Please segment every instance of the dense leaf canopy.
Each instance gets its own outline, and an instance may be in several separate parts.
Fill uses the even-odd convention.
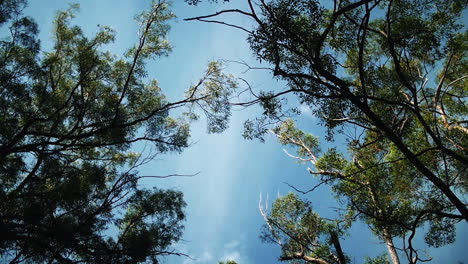
[[[190,88],[180,101],[168,102],[155,79],[149,78],[145,69],[147,60],[169,55],[171,48],[166,38],[169,28],[167,21],[174,17],[165,1],[153,1],[149,9],[135,18],[140,26],[138,40],[122,57],[107,52],[105,46],[116,39],[113,30],[103,25],[93,37],[85,36],[81,28],[70,23],[79,6],[72,4],[68,10],[58,12],[53,24],[54,44],[50,51],[42,51],[37,37],[38,26],[33,19],[22,15],[26,2],[19,0],[0,1],[0,23],[3,35],[0,44],[0,206],[0,262],[69,263],[123,263],[158,262],[158,255],[180,254],[171,250],[170,245],[180,239],[182,235],[185,203],[182,194],[177,190],[145,189],[138,184],[138,180],[145,177],[159,177],[137,175],[136,167],[159,153],[179,152],[188,146],[189,123],[195,116],[196,105],[208,116],[208,131],[219,132],[226,127],[230,115],[227,100],[236,85],[232,78],[220,72],[221,66],[218,62],[210,63],[205,74],[196,85]],[[148,145],[144,153],[133,152],[131,148],[135,142],[143,142]],[[170,115],[170,110],[186,106],[186,114],[177,118]]]
[[[293,146],[297,151],[297,156],[289,154],[302,162],[312,163],[310,172],[318,177],[320,184],[329,184],[340,200],[364,220],[375,233],[386,243],[394,263],[400,263],[392,239],[403,238],[402,252],[411,264],[425,260],[427,256],[419,255],[412,242],[417,229],[427,223],[430,227],[425,237],[427,245],[438,247],[455,241],[455,223],[468,219],[466,197],[468,177],[467,78],[467,32],[462,17],[468,4],[466,0],[445,1],[439,0],[370,0],[326,1],[292,0],[248,1],[245,9],[226,9],[215,13],[188,19],[231,26],[246,31],[252,52],[264,66],[245,65],[250,69],[264,68],[266,63],[274,77],[284,81],[285,87],[268,91],[252,91],[255,100],[237,102],[238,105],[250,106],[258,103],[265,109],[262,117],[245,122],[246,138],[262,137],[267,131],[272,131],[282,144]],[[328,141],[338,135],[347,137],[347,153],[342,153],[336,149],[321,150],[319,139],[298,129],[292,120],[285,119],[283,97],[294,99],[312,110],[315,115],[328,130]],[[236,14],[250,18],[254,26],[250,28],[223,22],[225,14]]]

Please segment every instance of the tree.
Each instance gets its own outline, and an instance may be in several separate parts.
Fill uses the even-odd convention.
[[[440,198],[449,203],[449,207],[439,213],[448,214],[456,210],[461,218],[468,221],[468,208],[462,198],[467,189],[467,158],[468,133],[466,117],[467,79],[466,71],[467,53],[466,40],[468,36],[459,20],[468,3],[464,0],[451,1],[433,0],[381,0],[335,1],[330,5],[323,6],[317,1],[295,0],[252,1],[247,0],[247,10],[231,9],[204,16],[187,19],[222,24],[239,28],[248,33],[248,40],[254,54],[258,59],[271,65],[271,71],[275,77],[287,82],[287,89],[252,94],[258,98],[252,101],[237,103],[243,105],[261,103],[265,110],[265,116],[255,121],[246,122],[246,127],[251,136],[261,136],[269,129],[264,125],[282,121],[281,98],[289,94],[295,94],[300,102],[311,107],[324,125],[329,129],[329,137],[347,127],[353,126],[365,133],[371,133],[375,141],[365,143],[357,136],[349,141],[361,148],[371,148],[380,140],[386,140],[394,151],[396,160],[409,164]],[[234,13],[251,18],[254,24],[253,30],[214,20],[227,13]]]
[[[94,36],[87,38],[79,27],[69,24],[79,6],[72,4],[68,10],[58,12],[54,22],[54,47],[49,51],[42,51],[37,37],[38,26],[33,19],[21,14],[27,2],[23,0],[0,1],[0,23],[4,36],[0,42],[0,169],[0,258],[2,262],[17,263],[125,263],[158,262],[158,257],[171,254],[184,255],[171,249],[171,244],[179,240],[182,234],[185,204],[182,193],[176,190],[144,189],[137,182],[142,178],[158,178],[166,176],[139,175],[135,168],[160,153],[179,152],[188,146],[189,122],[196,117],[194,107],[198,105],[207,116],[209,132],[218,132],[225,128],[230,115],[229,106],[226,102],[236,85],[231,76],[222,75],[220,62],[210,63],[205,74],[196,85],[192,86],[181,101],[168,102],[156,80],[149,78],[145,70],[145,61],[168,55],[171,49],[166,37],[169,29],[167,21],[174,17],[165,1],[153,1],[150,8],[137,17],[140,28],[137,43],[121,58],[105,50],[105,45],[115,40],[115,33],[110,28],[102,26]],[[147,156],[132,151],[134,142],[146,142],[151,150]],[[172,109],[187,107],[186,114],[176,119],[170,115]]]
[[[294,145],[298,150],[297,159],[312,163],[311,173],[318,176],[321,184],[330,184],[337,195],[365,221],[374,232],[386,242],[394,264],[399,262],[392,239],[409,234],[403,251],[411,264],[423,260],[411,243],[417,229],[427,222],[430,227],[425,239],[429,246],[440,246],[454,242],[455,228],[453,224],[462,220],[468,221],[468,212],[466,199],[468,169],[467,88],[467,33],[460,21],[468,1],[456,1],[420,0],[416,1],[390,0],[334,1],[330,4],[317,1],[293,0],[247,1],[247,10],[229,9],[212,14],[188,19],[231,26],[246,31],[253,54],[261,61],[268,63],[274,76],[287,84],[284,89],[258,92],[249,87],[255,100],[238,102],[237,105],[248,106],[259,103],[264,109],[264,116],[245,122],[246,138],[262,137],[274,125],[278,125],[273,131],[283,144]],[[285,120],[284,97],[288,99],[294,98],[310,108],[328,130],[328,141],[338,134],[348,136],[348,153],[342,154],[333,149],[320,153],[319,143],[316,138],[295,128],[293,122]],[[249,17],[253,24],[252,29],[224,22],[221,17],[228,12]],[[244,64],[249,69],[265,69]],[[354,135],[343,133],[355,130]]]
[[[326,220],[313,211],[310,203],[299,199],[294,193],[289,194],[274,201],[270,214],[260,204],[260,210],[264,218],[266,223],[263,228],[261,239],[265,242],[278,244],[282,251],[280,261],[288,261],[297,260],[301,263],[310,263],[325,264],[334,263],[343,264],[348,263],[348,259],[343,253],[339,239],[344,233],[348,226],[346,222]]]
[[[449,203],[443,204],[441,199],[431,192],[427,192],[428,186],[425,186],[418,174],[409,164],[394,161],[395,151],[383,140],[374,144],[372,148],[361,148],[351,147],[347,153],[352,156],[348,159],[334,148],[321,153],[318,139],[311,134],[307,134],[297,128],[292,120],[287,120],[271,131],[279,138],[281,144],[291,146],[296,149],[297,154],[293,155],[286,151],[288,155],[302,162],[310,163],[313,167],[308,169],[310,173],[319,178],[319,183],[310,190],[306,192],[293,188],[304,194],[313,190],[323,184],[329,184],[336,195],[344,204],[351,215],[356,213],[386,245],[390,256],[394,264],[400,263],[398,252],[397,248],[404,252],[410,264],[427,259],[419,255],[413,244],[413,240],[418,229],[426,223],[430,226],[425,238],[428,245],[437,247],[454,242],[455,234],[454,224],[462,220],[458,217],[441,213],[446,207],[450,207]],[[401,246],[397,247],[394,242],[394,238],[402,238]],[[374,138],[366,138],[364,142],[373,142]]]

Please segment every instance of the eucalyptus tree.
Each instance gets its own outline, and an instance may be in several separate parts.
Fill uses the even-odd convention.
[[[444,1],[440,0],[338,0],[322,3],[316,0],[262,0],[256,1],[246,0],[246,9],[226,9],[212,14],[186,19],[222,24],[240,29],[248,34],[247,39],[254,55],[259,60],[270,65],[273,76],[286,82],[285,88],[253,93],[255,100],[238,103],[242,105],[261,104],[265,109],[264,116],[246,123],[247,137],[260,137],[268,131],[267,125],[281,121],[284,113],[281,109],[283,97],[294,97],[311,108],[329,132],[329,138],[349,127],[355,126],[366,135],[371,132],[373,141],[364,142],[366,137],[357,136],[349,140],[356,148],[371,149],[381,140],[385,141],[397,162],[405,163],[410,171],[417,171],[417,178],[449,207],[437,208],[440,214],[468,221],[468,210],[464,199],[467,189],[468,165],[467,148],[468,143],[467,112],[467,42],[468,34],[463,26],[461,17],[467,5],[467,0]],[[229,13],[247,17],[254,25],[250,28],[224,22],[222,16]],[[251,70],[259,67],[247,65]]]
[[[172,102],[165,97],[156,80],[147,75],[146,61],[168,55],[171,49],[166,37],[169,30],[168,21],[174,17],[164,0],[152,2],[150,7],[136,18],[140,26],[136,44],[128,49],[124,56],[117,56],[106,50],[106,45],[115,40],[115,32],[108,27],[103,26],[91,37],[85,36],[81,28],[70,23],[79,6],[73,5],[67,10],[58,12],[53,23],[53,47],[48,51],[41,50],[38,34],[38,26],[33,19],[22,14],[26,0],[6,0],[0,2],[0,22],[2,38],[0,42],[0,222],[0,258],[2,263],[157,263],[160,256],[174,254],[183,255],[171,249],[171,244],[179,240],[182,234],[185,204],[182,193],[176,190],[146,189],[139,185],[139,179],[158,175],[139,175],[135,168],[156,154],[170,152],[180,152],[188,146],[190,118],[195,117],[195,106],[199,106],[207,116],[210,132],[218,132],[225,128],[230,114],[227,100],[236,85],[231,76],[221,74],[219,62],[210,63],[203,77],[189,89],[181,100]],[[144,142],[151,150],[149,156],[132,151],[135,142]],[[169,114],[175,108],[186,109],[186,114],[178,117]]]
[[[302,200],[292,193],[287,194],[289,195],[277,198],[274,202],[270,212],[260,204],[260,210],[265,220],[265,224],[262,231],[261,238],[264,242],[278,244],[281,248],[281,252],[280,261],[292,261],[292,263],[306,263],[329,264],[333,263],[340,264],[349,263],[349,259],[343,252],[340,241],[341,237],[345,234],[350,222],[345,218],[342,220],[329,220],[321,217],[313,211],[311,203]]]
[[[427,223],[430,227],[425,237],[428,245],[438,247],[455,241],[455,223],[463,220],[468,221],[468,212],[466,199],[468,170],[467,86],[467,46],[468,34],[462,16],[468,4],[466,0],[445,1],[433,0],[352,0],[340,1],[272,0],[246,1],[246,9],[227,9],[211,14],[187,19],[221,24],[242,30],[248,34],[247,40],[254,55],[260,61],[270,65],[269,69],[274,77],[284,81],[285,88],[258,92],[249,87],[255,100],[236,103],[245,106],[260,104],[265,110],[263,116],[245,123],[246,138],[262,137],[275,123],[279,124],[273,131],[282,143],[298,147],[297,159],[313,163],[310,172],[320,178],[320,184],[330,184],[340,199],[360,216],[378,236],[384,240],[394,263],[401,262],[393,240],[402,237],[402,252],[412,264],[426,259],[414,248],[413,241],[417,229]],[[332,139],[336,134],[348,136],[348,153],[340,154],[335,148],[321,153],[317,138],[295,128],[293,123],[285,119],[283,98],[296,98],[302,104],[310,108],[328,130],[328,139]],[[251,19],[252,28],[244,27],[223,21],[224,14],[237,14]],[[264,64],[260,67],[245,64],[248,70],[265,69]],[[345,132],[355,130],[354,136]]]
[[[428,246],[438,247],[455,242],[455,224],[463,220],[459,216],[443,213],[446,208],[451,206],[449,202],[441,200],[438,194],[430,191],[430,186],[426,186],[416,170],[406,162],[397,160],[395,156],[397,152],[384,139],[372,144],[372,148],[362,148],[355,146],[350,146],[348,153],[342,154],[334,148],[322,151],[317,137],[299,130],[292,120],[288,120],[271,130],[277,137],[281,144],[289,146],[296,150],[296,154],[286,153],[301,162],[310,164],[309,172],[319,178],[319,183],[307,192],[301,191],[294,187],[299,192],[306,193],[323,184],[328,184],[336,196],[347,209],[349,214],[358,216],[366,223],[376,236],[383,241],[394,264],[401,263],[400,256],[404,255],[411,264],[419,261],[430,260],[430,256],[420,254],[421,250],[415,246],[413,241],[417,232],[422,232],[422,227],[429,225],[429,229],[425,229],[425,240]],[[376,141],[369,132],[363,142],[367,143]],[[398,238],[398,244],[393,243]]]

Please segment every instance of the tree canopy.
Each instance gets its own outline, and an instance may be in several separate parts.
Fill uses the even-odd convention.
[[[260,60],[270,63],[273,75],[287,82],[287,88],[281,91],[271,91],[260,94],[256,100],[245,104],[260,102],[265,107],[266,118],[279,120],[280,116],[278,97],[288,94],[296,94],[301,103],[309,105],[330,131],[330,137],[343,126],[356,126],[366,132],[375,133],[374,138],[388,141],[399,152],[399,156],[414,167],[423,178],[428,182],[468,221],[468,210],[456,193],[466,191],[466,173],[468,161],[466,157],[467,130],[465,126],[466,100],[466,32],[458,19],[466,6],[466,1],[443,1],[431,0],[409,1],[334,1],[333,6],[323,6],[317,1],[291,0],[276,0],[255,4],[248,0],[248,10],[225,10],[209,15],[187,19],[211,22],[226,13],[235,13],[252,18],[255,24],[253,30],[242,28],[249,33],[248,40],[255,56]],[[257,122],[257,127],[249,128],[256,136],[260,136],[268,130],[261,125],[267,122]],[[363,138],[357,138],[353,141],[359,146],[369,147],[373,144],[363,144]]]
[[[229,104],[225,103],[236,85],[231,76],[221,73],[221,65],[217,62],[210,63],[203,77],[189,89],[181,100],[172,102],[167,100],[156,80],[146,73],[146,61],[168,55],[172,49],[166,38],[169,28],[168,21],[174,17],[165,1],[153,1],[148,9],[135,18],[140,26],[136,44],[121,57],[106,51],[106,45],[115,40],[115,32],[104,25],[91,37],[85,35],[80,27],[70,24],[79,7],[74,3],[68,10],[58,11],[53,24],[53,47],[49,50],[42,50],[38,36],[39,27],[33,19],[21,14],[27,3],[23,0],[0,1],[0,22],[2,37],[0,43],[0,168],[0,258],[2,262],[17,263],[127,263],[158,262],[158,256],[177,254],[170,246],[181,238],[185,216],[183,194],[178,190],[146,189],[138,184],[140,178],[159,178],[155,175],[139,175],[135,168],[160,153],[180,152],[188,146],[189,124],[196,116],[197,107],[207,116],[209,132],[220,132],[226,127],[229,117]],[[151,150],[144,153],[135,152],[132,146],[137,142],[144,142]],[[171,110],[183,107],[185,113],[178,117],[171,115]]]
[[[289,0],[255,1],[247,0],[246,9],[227,9],[214,13],[188,19],[234,27],[245,32],[253,54],[263,65],[258,67],[244,64],[248,70],[268,68],[274,77],[285,82],[284,87],[259,92],[250,87],[254,100],[241,100],[237,105],[247,106],[259,104],[264,108],[263,116],[245,122],[245,137],[250,138],[261,138],[269,131],[275,133],[281,143],[295,147],[298,156],[290,155],[303,162],[311,162],[312,168],[308,170],[319,178],[319,184],[328,184],[347,208],[354,210],[387,245],[393,262],[400,263],[392,239],[402,237],[404,245],[402,252],[411,264],[426,260],[413,246],[412,241],[418,228],[427,223],[430,227],[424,239],[428,245],[438,247],[455,241],[455,223],[468,219],[466,197],[468,177],[467,78],[467,33],[462,16],[468,4],[465,0],[448,1],[430,0],[400,0],[322,1]],[[285,119],[291,112],[285,111],[291,106],[284,102],[284,98],[293,99],[310,108],[319,120],[328,130],[327,140],[333,140],[336,135],[347,137],[348,148],[321,150],[319,139],[297,128],[292,120]],[[226,13],[249,17],[253,25],[249,27],[223,22]],[[344,131],[356,131],[351,134]]]
[[[336,263],[343,264],[348,262],[347,258],[343,253],[339,239],[339,235],[343,235],[349,225],[344,221],[330,221],[322,218],[312,210],[312,205],[308,202],[301,200],[292,192],[287,195],[276,199],[272,207],[271,212],[267,213],[267,208],[260,207],[261,211],[266,223],[262,232],[261,239],[266,242],[280,245],[282,252],[280,259],[282,261],[299,261],[307,263],[317,263],[321,264]]]
[[[246,0],[245,10],[229,9],[189,19],[233,27],[245,31],[253,55],[263,64],[259,67],[242,63],[248,69],[267,69],[285,86],[258,92],[251,86],[237,94],[235,77],[223,73],[221,62],[211,62],[199,81],[190,87],[179,101],[169,101],[155,78],[146,71],[147,61],[170,55],[171,46],[167,39],[169,21],[175,17],[165,0],[152,0],[149,9],[135,17],[140,29],[134,44],[122,56],[113,54],[105,48],[117,38],[111,28],[102,25],[94,36],[87,36],[81,27],[71,24],[79,6],[73,3],[68,10],[58,11],[53,24],[53,48],[42,50],[38,37],[39,27],[32,18],[22,15],[27,0],[5,0],[0,2],[0,169],[0,261],[12,263],[157,263],[163,255],[184,255],[170,247],[182,237],[185,204],[182,193],[176,190],[148,189],[139,184],[139,179],[167,177],[154,175],[140,175],[136,168],[161,153],[179,153],[189,145],[190,122],[205,114],[208,132],[217,133],[227,128],[232,106],[248,106],[259,104],[263,109],[263,115],[245,122],[245,138],[262,138],[269,131],[276,135],[280,143],[294,149],[297,153],[288,155],[311,166],[308,170],[319,182],[310,191],[323,184],[328,185],[342,206],[334,219],[326,219],[313,210],[311,203],[292,193],[276,199],[270,211],[260,205],[265,224],[261,239],[280,245],[280,260],[295,263],[348,263],[351,259],[340,244],[353,222],[360,220],[386,245],[390,259],[384,254],[365,263],[400,263],[402,258],[413,264],[431,260],[431,256],[414,246],[415,233],[423,233],[427,246],[439,247],[455,242],[456,224],[468,222],[466,195],[468,189],[467,52],[468,32],[462,20],[468,4],[468,0],[337,0],[331,1],[305,0]],[[297,127],[293,119],[299,111],[286,102],[285,97],[310,108],[328,132],[326,140],[332,141],[336,136],[347,137],[347,146],[324,149],[319,138]],[[249,18],[251,28],[224,22],[222,17],[226,14],[235,14]],[[147,144],[149,151],[140,153],[134,150],[136,143]],[[198,5],[202,0],[184,0],[190,5]],[[205,0],[212,3],[229,1]],[[250,91],[251,100],[244,95]]]

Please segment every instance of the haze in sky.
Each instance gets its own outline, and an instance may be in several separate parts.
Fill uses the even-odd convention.
[[[188,254],[194,258],[172,257],[166,259],[166,263],[215,263],[229,259],[235,260],[240,264],[267,263],[279,263],[280,247],[262,243],[258,237],[264,221],[258,210],[260,194],[264,204],[293,190],[286,182],[306,191],[318,182],[306,171],[307,166],[298,163],[283,152],[283,147],[278,144],[272,136],[267,136],[265,143],[244,140],[242,136],[243,122],[261,113],[259,108],[250,108],[233,112],[230,128],[220,134],[207,134],[203,119],[192,125],[192,145],[181,154],[172,154],[160,156],[138,169],[141,175],[198,174],[192,177],[177,177],[166,179],[144,181],[140,184],[162,188],[173,188],[183,192],[187,205],[187,220],[185,226],[184,240],[174,246],[178,251]],[[210,13],[223,8],[243,8],[243,1],[238,0],[233,3],[202,4],[197,7],[190,6],[181,0],[175,0],[172,8],[178,18],[173,22],[169,40],[173,46],[173,53],[148,64],[148,72],[151,77],[158,79],[163,92],[172,100],[181,98],[185,89],[197,82],[209,61],[222,59],[232,61],[244,61],[252,65],[260,65],[251,55],[244,32],[220,25],[183,21],[183,18]],[[81,0],[81,10],[74,21],[89,35],[96,31],[98,24],[110,26],[117,31],[116,42],[108,47],[112,52],[120,55],[137,40],[137,25],[132,18],[148,6],[149,0]],[[356,224],[350,229],[350,234],[343,243],[344,250],[352,257],[353,263],[362,263],[366,256],[375,257],[385,252],[385,246],[361,224]],[[67,0],[31,0],[26,13],[34,17],[40,26],[42,46],[45,51],[51,46],[51,23],[56,10],[67,8]],[[248,71],[241,65],[231,62],[226,64],[225,71],[247,80],[255,90],[275,88],[280,89],[283,83],[273,80],[269,71]],[[468,262],[466,247],[468,243],[466,224],[460,227],[456,244],[429,252],[441,263]],[[313,116],[310,109],[304,106],[299,106],[302,112],[298,122],[298,127],[317,135],[321,140],[323,150],[334,145],[342,149],[344,138],[338,138],[332,143],[324,141],[324,130]],[[315,210],[324,216],[333,216],[338,206],[327,187],[320,187],[315,191],[301,197],[311,201]],[[248,26],[249,21],[243,17],[228,17],[241,25]],[[136,152],[143,146],[135,146]]]

